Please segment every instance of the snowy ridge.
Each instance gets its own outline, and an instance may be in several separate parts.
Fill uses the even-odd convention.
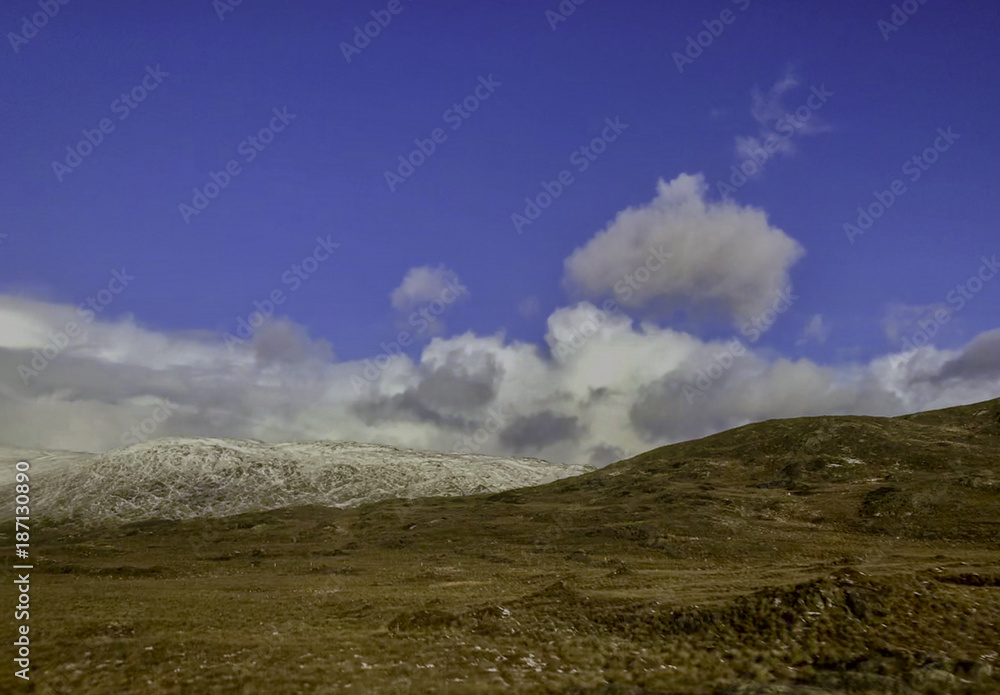
[[[347,507],[385,499],[468,495],[538,485],[593,470],[586,466],[556,464],[536,459],[422,452],[382,445],[339,442],[270,445],[263,442],[206,438],[169,438],[128,446],[63,469],[35,475],[32,480],[32,513],[56,522],[65,520],[126,522],[158,518],[171,519],[227,515],[305,504]]]
[[[67,470],[83,463],[98,458],[99,454],[58,450],[43,451],[39,450],[30,450],[0,446],[0,489],[4,490],[15,483],[15,464],[20,461],[26,461],[30,463],[29,476],[47,474],[62,470]],[[6,499],[14,499],[11,495]]]

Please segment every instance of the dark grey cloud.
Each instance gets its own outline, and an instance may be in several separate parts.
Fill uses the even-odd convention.
[[[543,411],[535,414],[516,417],[500,434],[500,443],[515,452],[520,452],[531,449],[538,450],[550,445],[581,435],[584,430],[576,416],[560,415],[551,411]]]
[[[115,364],[73,354],[60,354],[46,364],[36,360],[34,366],[42,368],[26,376],[27,384],[18,371],[18,367],[32,367],[33,352],[0,348],[0,373],[9,393],[13,392],[26,399],[57,397],[60,401],[81,402],[93,401],[110,404],[117,404],[145,396],[157,397],[179,402],[188,400],[189,394],[195,392],[192,383],[196,376],[189,367],[174,367],[163,369],[152,369],[144,366]],[[198,393],[205,394],[204,384],[199,384]],[[213,378],[219,380],[220,374],[214,371]]]
[[[613,396],[619,395],[617,391],[607,387],[601,387],[595,388],[591,387],[589,390],[589,395],[586,402],[588,406],[599,403]]]
[[[492,402],[495,398],[504,374],[494,355],[486,355],[480,364],[470,367],[461,363],[459,355],[451,354],[447,363],[439,367],[422,369],[420,382],[416,390],[417,397],[429,406],[450,411],[461,411],[479,408]]]
[[[672,441],[695,438],[754,422],[777,418],[846,414],[883,415],[906,412],[906,404],[897,396],[870,380],[842,383],[835,371],[805,361],[793,362],[786,360],[767,362],[756,356],[744,356],[727,373],[727,377],[714,383],[702,382],[706,389],[697,389],[694,380],[683,382],[674,374],[641,389],[628,414],[635,429],[651,441],[666,439]]]
[[[982,334],[973,340],[964,350],[962,354],[943,365],[934,380],[990,378],[1000,377],[1000,328]]]
[[[330,362],[334,360],[333,347],[323,339],[313,340],[304,327],[284,317],[280,317],[266,321],[256,329],[251,341],[251,347],[258,361],[263,365],[278,363],[289,364],[300,364],[312,361]]]
[[[418,382],[402,393],[389,395],[377,394],[353,404],[352,411],[364,422],[369,425],[392,421],[426,422],[460,431],[474,429],[479,425],[475,414],[494,401],[504,373],[494,355],[485,355],[480,361],[467,364],[462,362],[462,355],[456,352],[449,355],[443,364],[436,366],[421,365],[417,374]]]
[[[422,401],[415,391],[411,390],[403,393],[389,396],[378,396],[356,402],[352,405],[352,412],[368,426],[375,426],[383,423],[405,421],[432,424],[462,431],[471,427],[472,421],[462,416],[440,412]]]

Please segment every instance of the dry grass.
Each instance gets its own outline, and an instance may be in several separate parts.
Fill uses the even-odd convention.
[[[653,452],[597,472],[539,488],[476,497],[383,502],[347,511],[308,506],[225,518],[87,528],[64,526],[35,532],[35,550],[44,557],[34,577],[32,623],[36,692],[69,693],[546,693],[1000,693],[995,667],[1000,643],[1000,492],[991,483],[999,471],[1000,401],[901,419],[823,418],[764,423]]]

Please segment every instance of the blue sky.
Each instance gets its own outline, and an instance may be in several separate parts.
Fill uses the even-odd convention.
[[[331,346],[337,363],[363,361],[396,336],[410,309],[426,299],[414,278],[412,302],[389,299],[413,269],[429,268],[465,283],[470,295],[446,310],[441,324],[408,349],[415,365],[432,337],[503,335],[504,344],[534,344],[547,356],[552,313],[583,299],[597,304],[612,296],[588,270],[569,271],[566,261],[627,209],[651,204],[659,182],[702,173],[707,188],[695,196],[711,207],[723,204],[715,184],[742,162],[736,139],[765,136],[775,124],[760,114],[794,112],[820,86],[833,94],[727,204],[766,212],[769,225],[801,247],[776,266],[798,298],[754,347],[768,360],[778,355],[847,371],[900,349],[901,339],[996,252],[1000,199],[996,195],[1000,8],[984,0],[947,3],[930,0],[886,39],[877,22],[892,18],[892,3],[846,2],[584,2],[552,29],[559,2],[462,3],[400,0],[401,12],[348,62],[341,46],[387,2],[244,2],[221,18],[210,0],[153,4],[71,1],[15,51],[8,32],[22,32],[22,17],[40,11],[37,2],[17,0],[0,9],[2,102],[0,293],[41,306],[75,306],[107,284],[112,270],[124,268],[136,278],[100,315],[103,323],[128,322],[150,335],[221,337],[283,282],[283,273],[314,251],[319,236],[341,245],[280,307],[279,316]],[[720,300],[706,284],[722,268],[700,257],[700,274],[687,285],[657,285],[646,303],[623,307],[629,316],[706,341],[729,339],[748,314],[731,311],[737,289]],[[987,283],[933,337],[937,349],[958,351],[997,327],[998,284]],[[843,227],[897,179],[906,180],[907,190],[865,234],[849,242]],[[567,168],[575,179],[542,215],[518,234],[510,217]],[[206,209],[186,222],[178,209],[233,159],[241,171]],[[384,175],[438,127],[447,135],[425,162],[391,192]],[[570,164],[571,154],[597,137],[610,117],[629,126],[583,173]],[[114,126],[72,172],[58,177],[52,166],[106,117]],[[725,10],[733,21],[681,73],[675,55]],[[900,170],[949,128],[960,137],[913,183]],[[240,144],[271,123],[276,108],[295,117],[247,163]],[[444,114],[491,76],[496,87],[455,130]],[[141,83],[148,70],[167,74],[122,120],[117,98]],[[740,272],[775,270],[749,250]]]

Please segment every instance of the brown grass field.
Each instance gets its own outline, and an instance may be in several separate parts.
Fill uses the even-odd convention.
[[[26,685],[5,668],[0,691],[54,693],[637,693],[999,693],[1000,677],[1000,400],[899,418],[827,417],[765,422],[657,450],[586,475],[543,486],[486,496],[390,501],[345,510],[304,506],[224,518],[91,527],[71,523],[32,528],[35,568],[31,587],[32,681]],[[13,572],[8,561],[1,580],[11,588]]]

